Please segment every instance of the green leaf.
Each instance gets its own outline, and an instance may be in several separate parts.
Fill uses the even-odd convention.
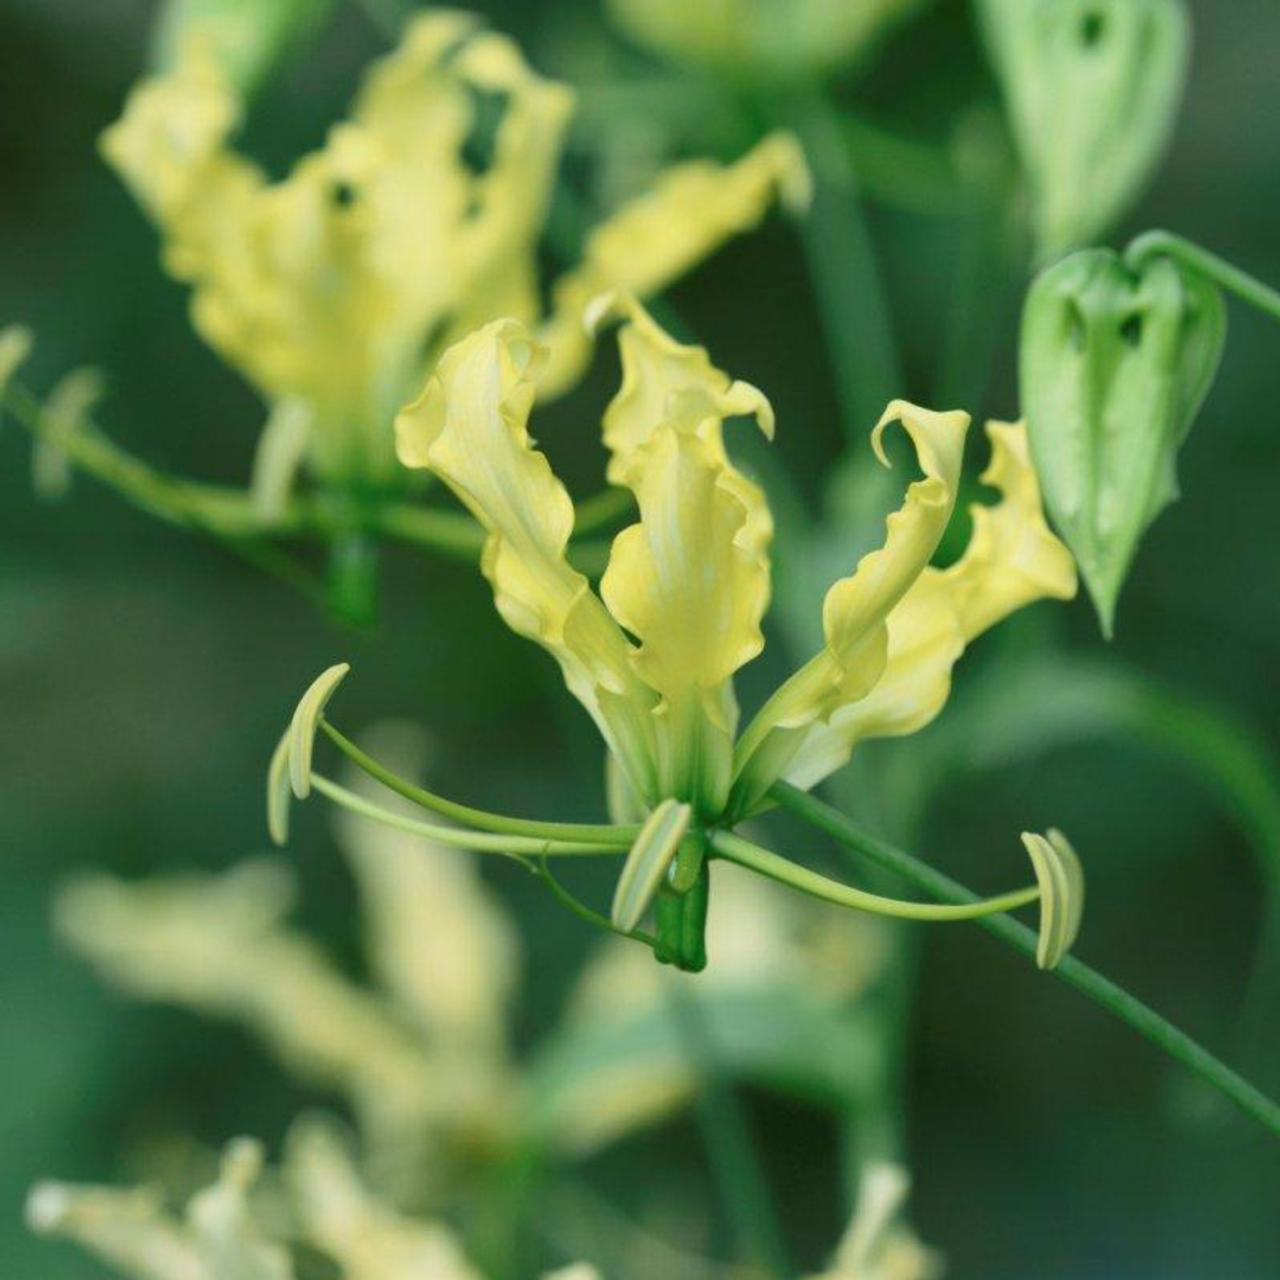
[[[1051,518],[1076,558],[1096,606],[1104,634],[1111,635],[1117,596],[1146,528],[1177,495],[1176,457],[1217,370],[1225,337],[1226,313],[1220,293],[1209,280],[1162,257],[1134,271],[1110,250],[1084,250],[1041,272],[1030,288],[1023,311],[1019,364],[1020,392],[1034,461]]]
[[[292,48],[316,31],[334,9],[334,0],[168,0],[158,19],[153,42],[153,62],[162,69],[173,65],[188,40],[210,39],[229,77],[243,94],[251,94]]]
[[[1190,42],[1189,22],[1183,0],[979,0],[978,13],[1030,190],[1033,222],[1041,261],[1102,237],[1140,192],[1169,138],[1185,78]]]

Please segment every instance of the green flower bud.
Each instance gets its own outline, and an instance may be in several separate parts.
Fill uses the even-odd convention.
[[[189,39],[210,40],[226,73],[241,93],[250,93],[263,81],[287,50],[315,30],[329,15],[335,0],[169,0],[159,17],[155,40],[155,61],[160,68],[174,65]]]
[[[618,26],[638,43],[666,60],[750,79],[785,80],[833,71],[867,50],[894,23],[922,5],[922,0],[669,0],[608,0],[608,9]]]
[[[1225,336],[1225,307],[1218,289],[1203,276],[1161,256],[1134,270],[1108,249],[1077,252],[1042,272],[1029,289],[1022,318],[1019,371],[1021,396],[1033,458],[1050,515],[1077,560],[1094,601],[1104,634],[1111,635],[1116,599],[1144,531],[1164,507],[1178,496],[1175,459],[1216,372]]]
[[[1140,192],[1168,140],[1184,80],[1189,47],[1189,24],[1183,0],[979,0],[978,10],[1030,190],[1032,220],[1041,261],[1101,238]]]

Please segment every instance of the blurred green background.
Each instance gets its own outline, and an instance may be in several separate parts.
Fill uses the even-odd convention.
[[[499,809],[597,815],[598,742],[542,655],[501,627],[477,572],[397,550],[384,556],[381,624],[355,636],[214,545],[155,524],[83,478],[58,507],[32,497],[26,436],[9,423],[0,435],[0,859],[0,1275],[64,1280],[105,1274],[71,1248],[28,1238],[19,1207],[33,1179],[126,1180],[137,1154],[177,1130],[214,1145],[241,1131],[275,1141],[306,1097],[247,1035],[179,1012],[125,1002],[108,992],[50,936],[49,893],[72,870],[95,867],[134,876],[179,866],[223,867],[265,846],[262,773],[282,722],[313,673],[344,657],[360,672],[343,694],[343,724],[355,728],[388,714],[413,718],[439,739],[438,788]],[[1115,1022],[965,925],[927,933],[906,1084],[914,1224],[960,1277],[1269,1277],[1280,1273],[1280,1151]],[[38,334],[29,380],[40,389],[77,362],[105,368],[111,389],[99,419],[128,448],[179,473],[234,482],[243,478],[262,417],[256,398],[190,332],[184,291],[160,273],[155,235],[96,155],[94,140],[145,63],[153,5],[133,0],[0,0],[0,322],[23,320]],[[1003,882],[1014,831],[1060,824],[1085,856],[1091,896],[1079,953],[1275,1090],[1280,1090],[1276,986],[1252,985],[1263,908],[1258,839],[1280,860],[1280,830],[1248,834],[1211,782],[1176,756],[1173,722],[1039,748],[1040,721],[1004,751],[946,737],[946,714],[934,730],[952,766],[917,848],[956,876],[983,887]],[[1280,563],[1275,492],[1280,460],[1275,403],[1280,332],[1234,303],[1224,366],[1180,462],[1185,497],[1153,527],[1122,601],[1117,642],[1106,653],[1085,601],[1049,620],[1047,605],[982,645],[960,669],[956,703],[990,695],[1000,649],[1035,652],[1049,626],[1065,626],[1072,659],[1122,663],[1245,725],[1265,751],[1280,752]],[[1280,283],[1279,7],[1272,0],[1197,5],[1192,74],[1168,161],[1114,243],[1147,226],[1167,226]],[[837,401],[795,229],[775,217],[678,285],[673,301],[721,366],[764,387],[779,411],[779,456],[813,494],[839,443]],[[903,395],[931,404],[949,357],[978,414],[1013,417],[1018,281],[978,255],[975,270],[996,340],[991,375],[946,344],[959,267],[983,228],[960,210],[870,198],[869,212],[907,371]],[[912,138],[941,140],[959,114],[996,101],[965,2],[942,0],[899,30],[868,67],[837,82],[841,101]],[[387,40],[349,6],[256,101],[246,147],[278,172],[340,115],[361,67]],[[812,1268],[831,1246],[845,1214],[830,1118],[774,1096],[748,1098],[799,1260]],[[536,67],[588,89],[641,64],[586,0],[512,0],[471,5],[519,38]],[[495,874],[524,923],[529,972],[517,1015],[520,1041],[536,1039],[592,940],[521,876]],[[291,850],[305,885],[302,919],[348,964],[360,964],[350,886],[319,804],[299,811]],[[649,1183],[704,1178],[698,1144],[677,1124],[668,1144],[640,1138],[613,1151],[596,1172],[605,1191],[629,1202]],[[590,381],[542,418],[545,445],[590,490],[600,462],[575,444],[609,395],[615,370],[603,355]],[[1210,771],[1230,768],[1235,729],[1203,747]],[[1246,748],[1246,783],[1266,802],[1265,765]]]

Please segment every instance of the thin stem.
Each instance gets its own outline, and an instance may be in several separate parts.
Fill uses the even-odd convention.
[[[824,876],[730,832],[718,831],[711,835],[710,844],[721,857],[809,895],[835,904],[895,918],[922,921],[948,921],[971,920],[1025,906],[1040,896],[1039,887],[1031,886],[987,899],[976,899],[960,904],[918,903],[869,893]]]
[[[485,531],[469,516],[408,503],[389,502],[372,507],[368,514],[369,525],[378,533],[472,562],[478,561],[486,540]]]
[[[1280,320],[1280,292],[1218,256],[1182,237],[1164,230],[1155,230],[1138,235],[1125,250],[1125,261],[1132,268],[1138,268],[1153,256],[1166,255],[1205,275],[1227,290],[1274,319]]]
[[[272,538],[334,533],[335,521],[325,498],[294,498],[278,514],[260,511],[247,491],[190,481],[166,475],[118,446],[99,430],[89,424],[59,441],[59,446],[78,467],[154,517],[231,542],[251,538]],[[369,503],[365,521],[371,530],[472,562],[478,559],[485,541],[484,531],[469,516],[400,502]],[[2,401],[35,437],[43,433],[43,409],[39,401],[21,385],[11,381]]]
[[[1280,1137],[1280,1106],[1187,1035],[1122,988],[1073,957],[1068,955],[1051,972],[1123,1021],[1209,1083],[1245,1113]],[[965,903],[975,900],[967,888],[916,858],[858,829],[842,813],[816,798],[788,784],[777,783],[770,793],[783,807],[845,845],[946,902]],[[1037,948],[1037,934],[1005,915],[981,917],[979,925],[1022,954],[1033,959]]]
[[[549,869],[544,856],[538,864],[526,864],[543,882],[561,905],[586,923],[604,932],[638,941],[653,948],[657,942],[656,936],[641,929],[627,931],[616,928],[606,916],[588,907],[567,890]]]
[[[635,504],[634,496],[628,489],[612,485],[576,505],[574,532],[576,537],[606,527],[634,510]]]
[[[793,129],[803,146],[815,183],[813,205],[800,227],[810,281],[819,309],[828,355],[841,406],[846,438],[862,446],[866,432],[890,399],[903,392],[902,375],[885,294],[868,225],[863,213],[858,181],[839,116],[822,90],[817,89],[785,97],[776,103],[772,112],[778,122]]]
[[[405,799],[423,808],[482,831],[581,843],[603,844],[620,849],[629,848],[639,833],[640,827],[606,824],[567,823],[515,818],[475,808],[447,799],[403,779],[360,748],[322,716],[317,725],[348,759],[368,775]]]
[[[743,1110],[721,1068],[715,1043],[703,1009],[678,980],[665,983],[671,1012],[687,1058],[701,1087],[697,1097],[697,1116],[710,1164],[732,1230],[742,1252],[768,1276],[778,1280],[792,1274],[788,1261],[784,1236],[774,1210],[768,1184]]]
[[[624,848],[611,844],[595,844],[466,830],[418,821],[373,803],[320,774],[312,773],[311,782],[314,789],[342,807],[395,829],[434,840],[452,847],[476,852],[493,853],[514,858],[524,864],[527,856],[619,855]]]

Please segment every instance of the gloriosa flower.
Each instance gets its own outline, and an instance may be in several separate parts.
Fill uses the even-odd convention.
[[[369,69],[349,119],[333,128],[323,149],[305,156],[277,183],[228,144],[241,122],[244,107],[210,41],[189,40],[175,66],[136,87],[121,119],[103,134],[102,151],[164,235],[164,262],[171,274],[194,287],[193,324],[204,339],[254,384],[271,407],[255,467],[255,485],[266,506],[281,498],[302,462],[325,482],[382,484],[396,478],[390,426],[393,414],[455,339],[496,316],[511,315],[538,329],[550,352],[538,392],[552,396],[578,378],[591,353],[580,315],[587,300],[616,285],[644,294],[659,290],[728,237],[755,224],[778,194],[803,202],[808,181],[797,147],[785,135],[770,136],[733,166],[701,161],[680,164],[587,237],[581,263],[554,283],[547,315],[540,303],[536,258],[572,101],[570,89],[533,73],[513,42],[456,10],[422,14],[407,25],[401,47]]]
[[[887,899],[828,879],[742,837],[732,829],[770,805],[778,783],[810,788],[846,762],[861,741],[912,733],[932,720],[948,698],[952,667],[971,640],[1011,612],[1042,597],[1070,598],[1076,590],[1075,562],[1046,525],[1022,424],[989,423],[993,459],[981,478],[1001,492],[995,506],[976,505],[968,548],[945,570],[929,564],[954,513],[969,415],[891,402],[871,435],[872,448],[887,466],[882,436],[893,423],[904,427],[922,474],[887,520],[885,541],[828,591],[823,607],[824,643],[741,728],[733,675],[763,649],[762,621],[769,600],[772,519],[762,490],[735,466],[725,448],[724,425],[731,418],[750,417],[771,437],[775,418],[763,392],[714,368],[704,350],[674,341],[632,297],[613,294],[592,305],[591,322],[619,311],[622,384],[602,419],[610,482],[632,490],[640,519],[616,535],[597,593],[568,556],[575,506],[527,431],[546,351],[517,318],[493,321],[448,349],[419,399],[395,419],[399,459],[440,476],[487,532],[481,563],[504,621],[554,655],[570,689],[592,716],[608,745],[610,825],[511,818],[446,799],[400,778],[334,728],[324,709],[350,668],[336,663],[305,692],[268,768],[268,824],[277,843],[287,840],[289,797],[319,792],[355,812],[454,847],[507,854],[521,862],[578,915],[649,944],[658,959],[695,972],[704,967],[711,860],[719,857],[839,905],[915,920],[970,919],[1040,901],[1043,968],[1056,966],[1078,930],[1084,882],[1068,842],[1024,835],[1038,884],[986,899],[944,904]],[[322,731],[352,762],[393,791],[461,827],[418,822],[365,801],[312,769],[316,731]],[[608,921],[572,898],[545,865],[549,856],[627,852]],[[652,906],[656,933],[639,928]]]
[[[27,1221],[34,1231],[75,1241],[125,1280],[289,1280],[312,1274],[316,1258],[336,1280],[484,1280],[484,1273],[470,1261],[458,1235],[443,1223],[402,1213],[368,1187],[341,1134],[321,1119],[295,1121],[287,1135],[280,1167],[266,1169],[262,1144],[244,1137],[225,1146],[216,1181],[193,1194],[181,1216],[171,1213],[154,1189],[44,1182],[35,1187],[27,1201]],[[900,1166],[869,1162],[863,1166],[855,1212],[828,1268],[810,1280],[936,1280],[943,1272],[941,1256],[923,1245],[903,1220],[902,1209],[911,1180]],[[544,1274],[543,1280],[601,1280],[601,1272],[586,1262]],[[714,1262],[688,1259],[689,1275],[721,1273]],[[308,1262],[294,1264],[304,1245]]]
[[[1070,598],[1077,588],[1074,562],[1045,524],[1022,424],[991,423],[992,461],[983,478],[1002,494],[996,506],[975,506],[973,532],[964,554],[945,570],[929,566],[955,507],[968,414],[932,412],[899,400],[889,404],[871,438],[884,463],[883,435],[895,423],[907,432],[923,476],[909,485],[902,506],[887,518],[885,541],[831,588],[823,605],[824,646],[771,696],[741,732],[732,675],[764,648],[761,624],[769,599],[771,518],[763,492],[734,465],[724,447],[723,428],[730,417],[753,416],[766,436],[773,434],[773,412],[762,392],[715,369],[702,349],[677,343],[634,301],[622,302],[622,386],[603,416],[610,479],[633,490],[641,518],[617,536],[597,595],[565,556],[574,516],[570,497],[530,438],[527,423],[545,353],[527,328],[514,318],[493,322],[449,349],[421,397],[396,418],[399,455],[406,465],[434,470],[489,531],[482,565],[504,620],[557,658],[570,689],[595,719],[632,792],[647,812],[670,799],[689,805],[694,825],[733,824],[757,811],[771,786],[782,778],[808,789],[844,763],[862,740],[911,733],[928,723],[946,702],[952,668],[968,642],[1013,611],[1041,597]]]

